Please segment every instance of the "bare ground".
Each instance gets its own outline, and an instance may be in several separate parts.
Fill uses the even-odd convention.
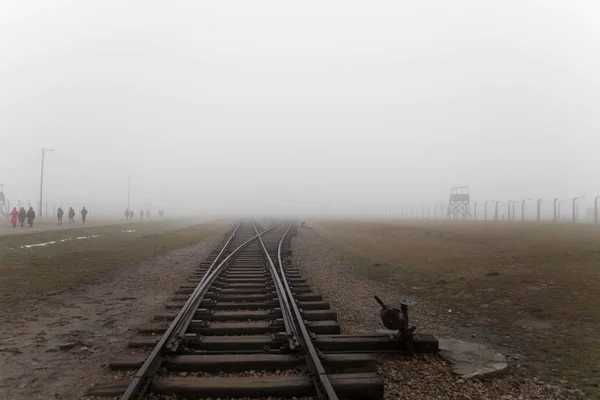
[[[220,240],[222,236],[216,235],[196,245],[173,251],[153,259],[112,271],[105,277],[75,288],[42,295],[36,300],[26,302],[14,307],[0,311],[0,398],[13,400],[28,399],[74,399],[81,398],[97,378],[105,373],[103,367],[126,347],[127,340],[135,334],[135,329],[147,321],[156,313],[199,263]]]
[[[486,320],[475,313],[470,314],[460,313],[434,302],[421,299],[421,303],[410,310],[411,325],[417,325],[417,332],[429,333],[442,337],[455,337],[476,342],[494,342],[498,350],[508,356],[509,370],[502,376],[481,380],[463,380],[452,374],[450,366],[435,355],[420,356],[410,360],[397,356],[381,356],[379,371],[386,381],[386,399],[474,399],[481,400],[504,399],[582,399],[584,394],[567,384],[558,385],[547,382],[531,373],[526,356],[510,345],[519,339],[508,336],[498,337],[492,329],[485,328]],[[338,320],[344,333],[357,333],[383,328],[379,316],[379,307],[372,296],[378,294],[384,301],[400,297],[405,293],[400,292],[397,287],[370,279],[358,273],[334,251],[329,248],[324,240],[310,228],[298,229],[298,234],[293,240],[293,262],[307,279],[314,291],[320,292],[338,314]]]
[[[455,221],[345,220],[314,221],[315,230],[354,270],[371,279],[390,284],[405,294],[428,300],[468,315],[475,327],[497,335],[485,340],[496,345],[508,347],[526,357],[527,364],[547,379],[557,382],[564,381],[581,388],[592,398],[600,398],[599,380],[600,362],[600,288],[597,283],[600,278],[600,229],[594,224],[558,224],[529,222]]]

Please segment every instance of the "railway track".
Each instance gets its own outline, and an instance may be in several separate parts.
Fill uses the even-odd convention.
[[[111,369],[123,372],[125,379],[96,384],[87,395],[118,397],[123,400],[167,397],[175,394],[177,399],[291,397],[311,397],[323,399],[379,399],[383,397],[383,383],[376,373],[376,359],[373,352],[397,350],[397,344],[386,335],[341,336],[336,314],[318,293],[313,293],[297,269],[286,260],[291,236],[295,228],[285,222],[264,229],[249,221],[242,221],[227,236],[221,245],[204,260],[166,306],[166,311],[155,316],[153,324],[138,329],[138,335],[129,341],[129,353],[109,364]],[[426,338],[417,340],[414,344],[421,351],[433,350],[432,342]]]

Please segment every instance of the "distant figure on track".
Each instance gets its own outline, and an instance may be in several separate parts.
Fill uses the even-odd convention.
[[[9,215],[10,215],[11,219],[11,223],[13,226],[14,229],[16,226],[19,214],[19,213],[16,208],[15,206]]]
[[[147,209],[146,211],[146,218],[149,219],[150,215],[150,213]]]
[[[75,211],[71,206],[68,215],[70,223],[70,224],[75,223],[74,217],[75,215]]]
[[[130,211],[131,210],[127,209],[126,208],[125,213],[126,220],[129,220],[130,216]]]
[[[142,209],[140,212],[140,219],[143,219],[144,217],[144,212]]]
[[[32,207],[30,207],[26,214],[27,218],[27,223],[29,224],[30,228],[33,226],[33,222],[35,218],[35,213]]]
[[[84,205],[81,211],[81,215],[83,224],[85,224],[86,220],[86,217],[88,213],[88,212]]]
[[[57,224],[58,226],[62,226],[62,221],[64,213],[64,212],[60,206],[57,210],[57,218],[58,222]]]
[[[159,217],[162,218],[163,216],[163,209],[160,209],[158,213],[159,213]]]
[[[18,214],[19,220],[19,224],[20,222],[21,227],[23,227],[25,222],[27,213],[24,207],[21,207],[19,211],[19,216]]]
[[[129,213],[130,220],[133,220],[134,216],[134,211],[132,210],[130,210]]]

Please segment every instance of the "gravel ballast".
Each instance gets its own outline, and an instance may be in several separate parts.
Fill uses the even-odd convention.
[[[436,355],[417,356],[409,360],[395,355],[380,356],[379,374],[384,378],[386,387],[385,399],[471,399],[478,400],[513,399],[581,399],[585,398],[579,390],[563,385],[552,384],[530,374],[518,360],[509,357],[509,371],[501,375],[482,379],[462,379],[453,374],[451,366]],[[311,228],[299,228],[296,236],[292,238],[292,263],[299,269],[314,291],[322,294],[324,298],[338,314],[338,320],[343,334],[358,334],[384,328],[379,317],[380,308],[373,298],[376,294],[385,302],[402,296],[398,289],[384,283],[371,280],[352,270],[337,253],[330,249],[319,235]],[[459,339],[475,341],[482,337],[469,321],[469,317],[449,310],[445,307],[418,299],[422,302],[409,310],[410,324],[417,326],[417,332],[429,333],[439,337],[454,337]]]

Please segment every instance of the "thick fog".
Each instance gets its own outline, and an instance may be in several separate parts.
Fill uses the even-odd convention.
[[[600,4],[596,1],[355,1],[70,1],[2,1],[0,16],[0,128],[2,143],[0,182],[11,202],[39,199],[41,147],[56,149],[46,154],[44,200],[90,204],[120,214],[127,207],[127,181],[131,177],[131,205],[135,211],[147,203],[171,213],[210,213],[383,214],[400,205],[447,202],[451,186],[470,185],[473,201],[544,198],[548,208],[552,199],[584,195],[587,206],[600,194],[597,154],[600,145]]]

